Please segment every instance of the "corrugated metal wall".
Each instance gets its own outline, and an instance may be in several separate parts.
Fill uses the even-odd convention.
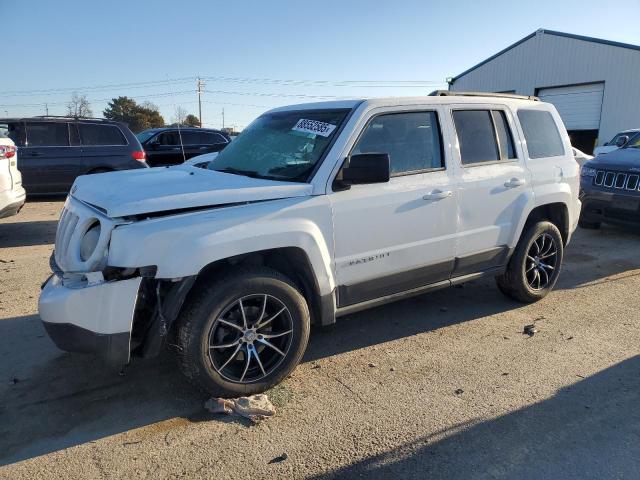
[[[515,90],[517,94],[534,95],[539,88],[597,82],[605,82],[598,145],[607,142],[616,132],[630,128],[640,128],[640,51],[611,45],[603,44],[539,32],[531,38],[457,79],[450,89],[454,90],[489,91],[493,92]]]

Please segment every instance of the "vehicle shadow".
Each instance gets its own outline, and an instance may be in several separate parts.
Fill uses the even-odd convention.
[[[48,339],[37,315],[0,319],[0,465],[5,465],[140,427],[156,424],[151,428],[170,429],[163,420],[178,419],[188,422],[214,419],[203,411],[204,396],[187,383],[168,356],[159,359],[135,360],[122,377],[93,357],[60,352]],[[308,362],[489,316],[525,306],[505,298],[495,287],[493,279],[487,278],[464,285],[423,295],[343,318],[329,330],[314,328],[304,361]],[[563,289],[579,288],[640,267],[640,260],[635,259],[638,237],[614,231],[578,234],[567,252],[565,269],[559,287]],[[545,417],[548,408],[553,422],[542,421],[561,440],[561,420],[571,428],[578,428],[580,435],[587,437],[586,431],[572,421],[571,414],[595,428],[591,433],[601,431],[593,418],[584,418],[586,413],[571,404],[580,405],[580,389],[566,391],[575,398],[565,403],[561,394],[543,404],[551,407],[534,406],[524,410],[524,418],[515,413],[491,427],[472,427],[483,434],[462,437],[472,447],[498,457],[501,448],[508,452],[516,447],[498,438],[494,439],[500,447],[492,451],[491,444],[483,446],[482,435],[498,436],[504,429],[516,444],[525,433],[517,429],[521,418],[534,435],[542,436],[543,432],[534,424],[539,416]],[[630,405],[625,398],[618,398],[614,373],[579,385],[596,385],[586,389],[595,404],[606,402],[598,408],[585,409],[594,418],[601,419],[602,410],[619,420],[608,401],[617,398],[624,408]],[[380,459],[373,459],[340,474],[347,479],[353,473],[380,468],[380,475],[393,472],[378,467],[379,462],[397,465],[400,471],[412,462],[397,459],[408,455],[401,451]],[[634,362],[623,364],[618,371],[626,377],[631,369],[638,379],[638,358]],[[454,443],[442,446],[445,455],[463,454]],[[554,405],[565,405],[567,418],[560,418]],[[425,446],[424,463],[432,456],[430,446]],[[478,452],[465,452],[478,461]],[[636,412],[627,412],[635,422]],[[613,258],[611,245],[617,245]],[[524,443],[537,452],[534,444]],[[569,443],[575,439],[570,431]]]
[[[342,478],[463,479],[589,479],[622,478],[635,479],[640,477],[640,411],[637,407],[640,400],[640,356],[635,356],[574,384],[559,390],[551,398],[497,418],[468,425],[459,425],[445,432],[434,432],[397,448],[334,471],[313,477],[317,480]]]
[[[5,248],[29,246],[45,245],[54,243],[58,220],[44,220],[20,222],[21,221],[4,222],[0,223],[0,251]]]

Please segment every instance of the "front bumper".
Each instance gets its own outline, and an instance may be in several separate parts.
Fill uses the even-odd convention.
[[[640,196],[637,192],[631,191],[629,193],[615,192],[587,187],[583,189],[581,198],[582,203],[580,219],[587,222],[603,222],[631,226],[640,226]]]
[[[123,365],[128,363],[130,359],[132,323],[141,281],[140,277],[119,281],[101,283],[96,285],[70,288],[65,286],[61,278],[54,274],[45,284],[39,299],[39,313],[48,334],[60,349],[71,352],[90,353],[100,356],[115,365]]]
[[[0,192],[0,218],[4,218],[15,215],[17,214],[25,203],[26,195],[24,188],[20,187],[17,189]]]

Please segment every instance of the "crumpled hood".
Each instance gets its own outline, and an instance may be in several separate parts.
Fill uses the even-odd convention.
[[[168,168],[164,167],[121,171],[82,176],[77,178],[71,190],[71,195],[79,200],[103,210],[112,218],[148,213],[247,202],[306,196],[312,193],[311,184],[273,181],[213,171],[184,165]]]

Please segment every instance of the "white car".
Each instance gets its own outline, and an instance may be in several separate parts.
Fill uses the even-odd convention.
[[[26,194],[22,184],[22,178],[17,166],[17,150],[13,141],[9,138],[0,135],[0,219],[17,214],[25,203]]]
[[[593,159],[594,157],[590,155],[585,153],[578,149],[574,147],[572,147],[573,154],[575,159],[580,166],[581,167],[589,160]]]
[[[595,156],[611,152],[621,147],[626,145],[629,141],[636,141],[640,140],[640,129],[630,129],[618,133],[608,142],[605,143],[601,146],[594,148],[594,156]],[[623,137],[627,137],[628,139],[625,143]]]
[[[210,161],[216,158],[219,152],[212,152],[193,157],[183,162],[183,164],[197,167],[202,168],[206,168]]]
[[[262,115],[203,169],[187,165],[78,177],[68,197],[58,225],[51,275],[39,298],[39,313],[49,335],[63,350],[96,353],[118,365],[128,364],[131,355],[155,356],[165,345],[175,349],[184,374],[207,392],[219,396],[248,395],[268,389],[291,373],[304,354],[312,324],[329,325],[341,316],[403,298],[486,276],[496,277],[499,290],[521,302],[537,302],[550,292],[558,279],[564,249],[576,227],[580,211],[579,172],[565,128],[554,106],[524,97],[437,92],[436,96],[326,102],[277,108]]]

